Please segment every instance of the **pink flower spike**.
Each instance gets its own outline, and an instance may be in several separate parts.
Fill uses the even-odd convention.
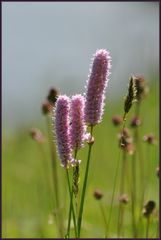
[[[70,107],[70,99],[65,95],[60,95],[57,100],[56,103],[54,115],[55,128],[56,142],[58,154],[61,161],[61,165],[66,168],[67,168],[69,164],[73,165],[72,153],[71,155],[72,149],[71,149],[70,130],[70,121],[69,117]]]
[[[86,123],[90,126],[93,126],[101,122],[104,110],[105,92],[108,82],[108,76],[110,75],[111,63],[111,58],[109,52],[105,50],[102,49],[97,51],[96,52],[93,59],[88,81],[87,86],[86,96],[85,105],[85,119]]]
[[[86,127],[84,117],[84,113],[85,101],[83,96],[79,94],[74,96],[73,96],[71,100],[71,132],[70,130],[71,136],[71,145],[73,150],[77,150],[82,147],[85,139]]]

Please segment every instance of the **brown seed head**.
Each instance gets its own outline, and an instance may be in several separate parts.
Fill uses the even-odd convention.
[[[119,201],[124,204],[127,204],[129,201],[128,195],[127,194],[123,194],[119,197]]]
[[[114,126],[118,126],[118,125],[122,124],[123,120],[122,116],[116,115],[112,117],[112,121],[114,125]]]
[[[59,94],[56,88],[51,88],[49,91],[49,93],[47,97],[47,99],[51,104],[55,105],[55,103],[57,99],[57,97]]]
[[[132,143],[132,138],[130,134],[130,132],[128,128],[124,128],[119,134],[118,136],[119,140],[119,146],[124,149],[127,145],[127,144]]]
[[[45,139],[42,133],[39,129],[33,128],[32,128],[29,133],[30,133],[31,138],[39,143],[43,143]]]
[[[51,113],[53,107],[51,103],[50,102],[46,100],[46,102],[45,100],[42,104],[42,113],[45,115]]]
[[[145,135],[143,138],[144,141],[149,143],[150,144],[156,144],[157,142],[153,134],[148,134],[150,135]]]
[[[133,143],[128,143],[125,147],[125,151],[130,155],[134,154],[135,150],[135,147]]]
[[[155,208],[156,205],[155,202],[150,200],[151,201],[149,201],[145,204],[142,212],[145,217],[149,217],[152,213]]]
[[[141,121],[139,117],[133,117],[130,124],[131,127],[137,127],[141,125]]]
[[[103,196],[103,194],[101,190],[97,189],[95,190],[93,196],[94,194],[95,199],[100,200]]]
[[[145,96],[146,94],[147,96],[147,92],[148,88],[147,88],[145,80],[143,76],[134,76],[136,86],[137,94],[136,92],[136,97],[137,101],[141,101]]]

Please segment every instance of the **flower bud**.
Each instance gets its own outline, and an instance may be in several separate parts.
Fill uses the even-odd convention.
[[[112,117],[112,121],[115,127],[116,126],[120,126],[118,125],[122,124],[123,120],[122,116],[116,115]]]
[[[101,190],[97,189],[94,191],[94,195],[95,199],[100,200],[103,196],[103,194]]]

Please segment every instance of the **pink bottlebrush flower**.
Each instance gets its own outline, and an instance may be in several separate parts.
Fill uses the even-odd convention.
[[[71,146],[70,131],[70,121],[69,117],[70,111],[70,99],[65,95],[60,95],[57,100],[54,114],[55,114],[54,118],[55,124],[55,129],[57,148],[59,157],[61,161],[61,165],[64,167],[68,167],[69,164],[73,161],[71,152],[72,152]]]
[[[84,97],[79,94],[74,96],[73,96],[71,100],[71,124],[70,128],[71,138],[71,145],[73,150],[76,149],[78,149],[82,147],[85,139],[86,127],[84,117],[84,112],[85,102]]]
[[[85,109],[85,119],[86,123],[90,126],[93,126],[101,122],[104,110],[105,91],[107,86],[108,81],[108,77],[110,74],[111,62],[111,58],[109,52],[105,50],[102,49],[97,51],[96,52],[93,59],[91,67],[88,81],[87,86],[86,96]]]

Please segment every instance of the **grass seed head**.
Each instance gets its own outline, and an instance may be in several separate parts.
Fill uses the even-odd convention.
[[[147,88],[145,80],[143,76],[134,76],[136,88],[137,91],[136,96],[137,101],[139,102],[147,95],[148,91],[148,86]]]
[[[143,211],[142,211],[144,216],[147,217],[149,217],[152,213],[155,208],[156,204],[155,202],[150,200],[150,201],[147,202],[144,206]]]
[[[129,88],[128,86],[128,92],[125,98],[124,107],[124,112],[127,114],[131,108],[133,103],[136,101],[136,96],[137,92],[136,88],[135,79],[133,76],[130,78]]]

